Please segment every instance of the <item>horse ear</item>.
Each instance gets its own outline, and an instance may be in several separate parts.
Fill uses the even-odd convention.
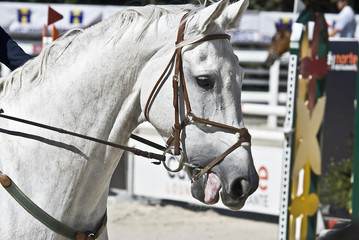
[[[249,4],[249,0],[240,0],[236,2],[229,5],[223,12],[221,16],[218,20],[219,23],[222,27],[224,29],[236,28],[241,17],[243,13],[247,8]]]
[[[228,1],[230,0],[223,0],[209,6],[205,8],[200,12],[199,19],[199,29],[202,33],[206,31],[208,25],[217,19],[222,13],[228,4]]]

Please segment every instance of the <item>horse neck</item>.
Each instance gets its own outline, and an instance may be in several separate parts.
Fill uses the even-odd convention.
[[[79,35],[70,42],[60,42],[52,47],[46,59],[40,57],[29,62],[11,76],[12,80],[22,84],[22,88],[1,101],[1,107],[9,114],[99,138],[116,142],[120,144],[126,144],[130,134],[139,123],[139,118],[141,114],[140,99],[140,89],[141,83],[137,81],[137,74],[146,63],[163,44],[159,44],[151,49],[147,48],[152,39],[146,37],[140,45],[125,35],[118,43],[114,44],[108,41],[116,27],[110,25],[106,32],[100,31],[100,26],[93,29],[86,35]],[[13,160],[22,165],[26,172],[18,172],[10,170],[10,174],[20,181],[18,185],[35,192],[43,192],[36,200],[41,204],[45,198],[63,199],[60,206],[48,201],[48,205],[54,204],[56,217],[62,218],[72,226],[93,229],[93,225],[82,225],[85,223],[96,224],[96,220],[101,218],[105,210],[109,181],[122,153],[120,150],[54,133],[46,133],[42,130],[33,130],[39,137],[61,142],[68,146],[73,146],[80,154],[58,148],[53,150],[36,142],[34,147],[39,147],[36,161],[42,163],[41,167],[29,164],[23,164],[23,156],[29,156],[28,150],[31,146],[21,149]],[[41,189],[34,189],[40,184],[31,184],[48,173],[52,173],[51,179],[62,179],[64,174],[73,177],[64,179],[63,183],[56,185],[47,184]],[[41,80],[32,80],[35,70],[40,63],[44,65],[41,74],[37,73]],[[27,131],[26,127],[21,126],[21,130]],[[50,153],[51,159],[46,158]],[[19,140],[19,147],[23,143]],[[67,172],[61,171],[70,168]]]

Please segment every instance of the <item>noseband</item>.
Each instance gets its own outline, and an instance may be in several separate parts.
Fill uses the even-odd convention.
[[[155,93],[159,91],[159,87],[167,74],[169,69],[175,64],[174,74],[172,79],[173,93],[173,104],[175,115],[175,122],[172,128],[173,130],[171,135],[166,142],[167,147],[173,144],[173,155],[181,155],[180,142],[180,136],[181,130],[185,128],[189,123],[193,123],[195,122],[221,128],[236,134],[238,141],[204,168],[192,178],[192,182],[196,181],[213,167],[219,163],[229,154],[242,145],[250,146],[251,137],[246,128],[239,128],[197,117],[193,112],[192,113],[184,76],[182,57],[182,51],[183,45],[179,45],[184,41],[184,32],[188,13],[182,17],[181,24],[178,31],[176,44],[176,48],[169,62],[164,71],[156,83],[149,96],[144,110],[144,114],[147,120],[149,120],[149,115],[148,117],[150,103],[154,100]],[[179,88],[182,87],[182,88],[186,109],[186,117],[181,122],[179,111],[179,107],[178,103],[179,97]],[[215,34],[205,36],[202,38],[191,43],[193,44],[205,41],[224,39],[230,40],[230,36],[226,34]],[[178,171],[182,169],[183,163],[180,163],[180,167],[173,171]],[[171,170],[167,167],[165,162],[163,162],[167,170]],[[199,168],[195,166],[188,165],[193,168]]]

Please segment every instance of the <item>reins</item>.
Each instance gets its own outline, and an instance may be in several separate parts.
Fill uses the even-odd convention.
[[[0,171],[0,183],[9,194],[29,213],[35,218],[41,222],[50,229],[70,239],[81,240],[97,239],[98,237],[104,230],[107,222],[107,214],[105,213],[101,221],[100,225],[95,232],[82,232],[67,226],[54,218],[48,214],[26,196],[20,188],[6,175]],[[0,118],[11,120],[57,132],[92,141],[120,149],[131,152],[136,155],[158,160],[158,162],[151,162],[158,165],[162,162],[165,163],[166,157],[164,153],[163,155],[145,151],[135,148],[126,146],[96,138],[73,132],[47,125],[19,118],[13,116],[5,115],[3,109],[0,109]],[[162,151],[166,153],[166,148],[158,144],[133,134],[131,134],[130,138]]]
[[[125,146],[127,145],[122,145],[112,142],[92,137],[63,129],[40,123],[20,118],[3,114],[4,113],[3,109],[0,109],[0,118],[4,118],[10,120],[20,122],[25,124],[34,126],[56,132],[73,136],[91,141],[99,143],[124,150],[140,156],[161,161],[165,161],[165,156],[163,155],[145,151],[136,148]],[[160,150],[165,152],[166,148],[160,145],[138,136],[131,133],[131,138],[135,140]],[[157,161],[153,163],[158,164]]]

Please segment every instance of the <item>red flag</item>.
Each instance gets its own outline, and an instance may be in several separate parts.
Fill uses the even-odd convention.
[[[47,24],[48,26],[56,22],[57,21],[61,20],[64,17],[59,13],[57,12],[49,6],[48,7],[48,22]]]

